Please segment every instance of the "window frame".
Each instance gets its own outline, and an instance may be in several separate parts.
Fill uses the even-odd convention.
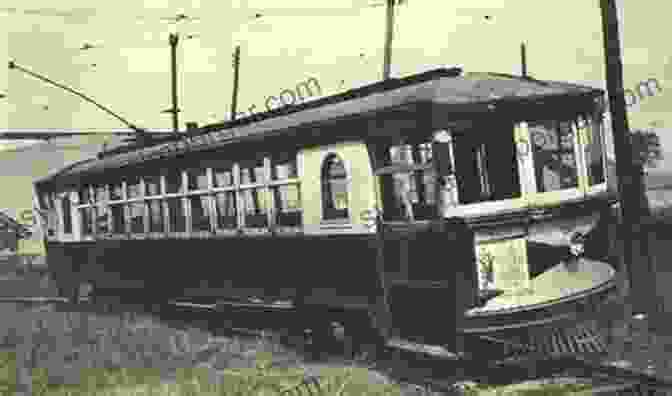
[[[302,174],[302,154],[299,149],[291,151],[296,169],[296,177],[280,179],[272,179],[273,153],[261,157],[265,180],[253,183],[240,184],[240,161],[228,161],[233,178],[233,184],[221,187],[215,187],[215,170],[227,168],[214,165],[202,167],[206,170],[207,185],[205,189],[190,190],[188,170],[193,168],[177,168],[181,182],[178,192],[167,193],[167,170],[158,171],[159,193],[154,195],[148,195],[146,180],[157,175],[120,176],[118,181],[106,181],[104,185],[108,199],[100,202],[94,200],[96,189],[99,185],[87,184],[74,193],[79,197],[80,189],[91,199],[87,202],[78,202],[71,205],[72,213],[77,215],[72,224],[79,225],[81,211],[86,210],[93,212],[103,206],[108,212],[108,226],[111,232],[104,235],[98,234],[93,213],[90,219],[91,234],[83,235],[83,229],[76,230],[79,234],[77,239],[91,241],[99,238],[126,239],[137,239],[171,237],[203,237],[215,235],[227,235],[254,234],[276,232],[301,232],[303,228],[303,214],[305,209],[300,194]],[[276,220],[276,205],[274,193],[280,186],[295,185],[299,190],[299,209],[294,210],[301,214],[301,226],[280,226]],[[243,209],[243,193],[253,188],[259,189],[264,192],[264,205],[266,209],[266,226],[261,228],[247,227]],[[216,196],[221,193],[231,193],[235,203],[236,228],[231,229],[219,228]],[[194,230],[194,214],[191,200],[196,197],[203,199],[203,209],[207,214],[209,230]],[[184,231],[175,231],[172,226],[168,202],[173,199],[178,200],[181,213],[180,220],[184,222]],[[163,230],[159,231],[152,231],[150,206],[152,201],[160,201]],[[143,215],[143,231],[139,232],[133,230],[131,219],[131,205],[142,205]],[[115,206],[123,207],[124,231],[116,232],[113,210]],[[111,185],[121,184],[121,199],[110,200]],[[139,195],[131,198],[129,192],[130,185],[129,180],[136,181]],[[57,213],[57,236],[62,240],[62,215]],[[62,212],[60,197],[55,196],[54,204],[56,212]]]
[[[556,204],[560,202],[579,200],[583,198],[585,194],[582,184],[585,179],[585,163],[581,152],[583,148],[580,144],[580,140],[579,131],[576,126],[576,116],[560,116],[550,120],[540,120],[543,121],[552,121],[558,125],[562,122],[568,123],[572,132],[572,136],[573,152],[576,165],[577,177],[577,186],[573,187],[550,191],[540,191],[538,184],[536,182],[536,174],[531,175],[535,178],[536,191],[529,194],[528,200],[531,207],[542,207]],[[532,144],[533,144],[531,133],[528,128],[528,133],[530,133],[530,155],[532,156],[533,166],[537,166],[534,160]]]
[[[56,228],[57,232],[55,233],[58,240],[65,242],[73,241],[76,240],[75,220],[73,213],[73,200],[72,191],[69,189],[65,189],[55,194],[56,211],[58,219]],[[66,232],[66,219],[64,211],[64,208],[66,204],[65,198],[69,204],[68,209],[69,215],[67,219],[67,223],[70,231]]]
[[[94,222],[95,215],[94,217],[95,206],[93,186],[89,183],[86,183],[77,191],[78,195],[77,205],[74,205],[73,209],[77,214],[76,218],[77,224],[77,235],[76,239],[82,241],[93,241],[96,237],[96,230]],[[82,215],[82,212],[87,210],[89,211],[89,221],[90,233],[86,234],[83,222],[85,216]],[[86,191],[87,197],[82,197],[78,194],[82,191]],[[81,202],[81,198],[88,198],[88,202]]]
[[[352,203],[351,190],[351,170],[347,161],[343,158],[341,154],[333,150],[329,150],[324,153],[321,161],[320,170],[320,216],[322,223],[352,223],[352,211],[351,207]],[[342,179],[345,188],[346,198],[346,208],[342,209],[346,216],[327,216],[327,212],[326,203],[332,192],[329,184],[331,180],[325,180],[325,176],[328,171],[329,160],[332,158],[338,158],[343,165],[345,175]],[[337,211],[340,209],[331,208],[330,210]]]
[[[503,213],[523,209],[527,206],[527,201],[525,191],[525,183],[522,177],[524,164],[524,159],[516,146],[515,154],[518,171],[518,176],[520,193],[519,197],[493,201],[484,201],[468,203],[461,203],[460,199],[463,193],[459,188],[459,186],[456,182],[458,201],[457,205],[451,206],[444,208],[443,215],[445,217],[479,216],[485,213],[490,214]],[[456,146],[454,134],[449,143],[450,145],[450,152],[454,154],[452,158],[453,166],[456,177],[458,177],[457,158],[455,158],[455,152],[460,148]],[[518,123],[513,122],[511,130],[513,143],[515,147],[519,141],[519,137],[517,133]],[[474,133],[470,131],[463,131],[460,133]]]
[[[404,139],[380,145],[375,155],[380,158],[375,159],[382,165],[373,171],[375,180],[379,205],[384,208],[383,195],[383,185],[387,185],[394,190],[388,193],[396,195],[396,182],[401,175],[411,181],[408,193],[415,193],[417,197],[417,203],[410,198],[409,202],[413,207],[413,219],[388,217],[390,208],[387,215],[383,209],[384,223],[426,222],[436,218],[439,204],[439,186],[433,150],[433,140],[429,138],[413,142],[409,142]],[[393,149],[402,147],[408,157],[400,160],[394,160]],[[382,178],[392,178],[391,183]],[[454,160],[451,156],[451,163],[454,168]],[[431,181],[427,182],[428,177]]]
[[[596,113],[591,116],[584,116],[585,121],[584,122],[585,126],[579,130],[581,130],[583,134],[582,145],[582,155],[586,156],[586,151],[589,147],[589,139],[594,139],[596,130],[602,147],[601,154],[601,158],[603,177],[603,181],[594,185],[590,185],[589,176],[589,165],[586,157],[584,161],[586,165],[585,168],[585,186],[586,196],[592,196],[604,193],[608,190],[608,182],[607,151],[606,138],[605,134],[606,130],[600,116]]]

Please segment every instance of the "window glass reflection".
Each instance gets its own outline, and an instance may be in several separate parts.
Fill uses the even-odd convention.
[[[570,121],[547,121],[530,124],[530,133],[532,141],[536,183],[538,192],[547,192],[578,187],[578,175],[575,148],[574,133]]]
[[[145,176],[144,178],[145,188],[145,192],[146,196],[155,196],[161,194],[160,187],[160,176],[156,175],[151,176]]]
[[[323,200],[323,219],[347,218],[349,205],[347,191],[348,184],[347,179],[347,174],[344,162],[336,155],[330,155],[324,162],[322,174]]]

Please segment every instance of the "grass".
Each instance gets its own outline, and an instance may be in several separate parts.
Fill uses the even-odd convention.
[[[341,368],[336,367],[325,369],[319,378],[315,378],[315,382],[306,381],[307,373],[302,368],[292,368],[280,369],[270,367],[270,359],[259,358],[254,368],[239,370],[226,370],[218,381],[212,381],[206,370],[198,368],[178,370],[175,382],[162,381],[158,371],[150,369],[130,369],[122,368],[113,370],[88,369],[81,372],[81,383],[77,385],[52,385],[48,383],[46,369],[33,369],[33,396],[73,396],[82,395],[117,396],[143,395],[182,396],[201,395],[205,396],[226,395],[246,396],[259,395],[303,395],[340,396],[370,395],[374,396],[410,394],[396,384],[370,384],[367,368],[353,366]],[[466,395],[514,395],[527,396],[546,395],[557,396],[566,395],[589,394],[590,384],[560,384],[548,383],[541,385],[519,385],[499,386],[477,385],[468,387],[459,393]],[[15,374],[15,353],[0,353],[0,394],[12,395],[16,389]],[[419,395],[431,395],[427,390],[416,388],[412,394]]]
[[[505,386],[499,386],[495,387],[484,385],[478,385],[464,390],[462,394],[470,396],[502,395],[521,396],[555,396],[592,394],[590,392],[591,386],[587,384],[560,384],[549,383],[541,385],[529,385],[523,386],[520,384]]]
[[[272,368],[270,358],[259,357],[254,368],[235,370],[225,370],[218,380],[214,381],[205,368],[179,369],[174,382],[162,380],[158,370],[148,369],[83,369],[80,374],[81,382],[75,385],[49,384],[47,369],[41,368],[32,370],[33,395],[58,396],[73,395],[124,395],[214,395],[279,395],[286,390],[294,390],[294,394],[320,394],[326,396],[371,395],[402,395],[400,388],[392,384],[369,384],[367,369],[353,366],[342,368],[327,368],[315,382],[305,381],[307,374],[303,368]],[[16,357],[14,352],[1,352],[0,357],[0,394],[12,395],[16,390]]]

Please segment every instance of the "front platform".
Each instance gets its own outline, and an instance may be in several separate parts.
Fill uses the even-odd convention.
[[[529,288],[523,292],[504,294],[492,299],[482,307],[469,310],[464,317],[464,321],[459,333],[466,337],[488,337],[529,347],[545,353],[606,353],[606,344],[591,321],[590,315],[597,311],[599,305],[616,292],[615,271],[608,263],[586,259],[581,259],[575,265],[560,263],[532,279]]]

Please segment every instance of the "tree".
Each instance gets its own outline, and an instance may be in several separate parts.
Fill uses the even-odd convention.
[[[663,157],[661,148],[660,139],[654,128],[650,128],[646,129],[636,129],[632,130],[630,135],[633,152],[633,162],[637,165],[647,168],[654,168],[658,166]]]

